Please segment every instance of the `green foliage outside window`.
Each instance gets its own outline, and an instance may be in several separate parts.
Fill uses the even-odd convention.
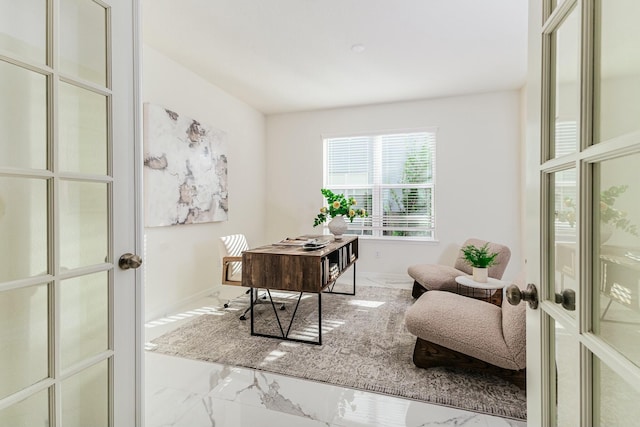
[[[387,200],[385,208],[385,216],[399,216],[424,215],[431,216],[431,198],[429,193],[432,189],[420,188],[404,188],[400,191],[394,190],[390,190],[390,200]],[[431,153],[427,144],[423,144],[420,148],[410,153],[404,163],[403,170],[403,175],[400,184],[423,184],[429,182],[432,178]],[[426,231],[416,231],[394,230],[390,233],[394,236],[406,236],[425,235]],[[399,227],[406,226],[406,223],[398,222],[387,224],[387,226],[393,227],[394,225]]]

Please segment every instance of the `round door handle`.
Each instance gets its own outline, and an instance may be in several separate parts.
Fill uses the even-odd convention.
[[[563,305],[561,306],[569,311],[575,311],[575,307],[576,297],[575,291],[571,289],[566,289],[561,293],[555,293],[555,302]]]
[[[513,284],[508,286],[506,290],[506,297],[509,303],[513,305],[517,305],[523,300],[528,302],[530,308],[537,309],[538,305],[538,294],[537,289],[534,284],[529,283],[527,286],[526,290],[519,289],[517,285]]]
[[[142,258],[137,255],[129,253],[124,253],[120,258],[118,262],[119,267],[124,270],[131,269],[136,269],[142,265]]]

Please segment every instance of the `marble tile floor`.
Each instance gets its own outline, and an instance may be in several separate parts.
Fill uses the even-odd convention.
[[[527,423],[437,405],[341,387],[248,369],[169,356],[147,351],[145,357],[145,427],[314,427],[318,426],[353,427],[359,426],[402,427],[460,426],[477,427],[524,427]],[[224,302],[242,292],[242,288],[222,287],[220,291],[192,302],[173,314],[148,322],[145,329],[147,342],[200,315],[219,312]],[[358,284],[393,287],[411,287],[409,280],[381,276],[370,278],[359,275]],[[147,344],[148,349],[152,349],[153,344]]]

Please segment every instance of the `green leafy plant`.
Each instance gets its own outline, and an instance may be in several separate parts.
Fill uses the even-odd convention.
[[[461,249],[462,253],[462,258],[473,267],[480,268],[487,268],[493,265],[497,264],[496,258],[498,255],[498,253],[490,253],[488,247],[488,242],[484,246],[480,247],[473,245],[467,245]]]
[[[637,226],[630,221],[627,217],[627,212],[613,207],[616,198],[626,191],[628,187],[627,185],[622,185],[618,186],[613,186],[602,192],[600,199],[600,218],[602,222],[612,225],[619,229],[629,233],[637,237],[639,236]]]
[[[626,191],[628,187],[627,185],[620,185],[618,186],[612,186],[607,189],[602,191],[600,195],[600,219],[602,223],[612,225],[616,228],[629,233],[634,236],[640,237],[637,226],[630,221],[627,217],[627,212],[614,207],[616,199]],[[574,200],[570,197],[566,197],[563,201],[563,209],[558,212],[557,216],[558,220],[569,223],[569,225],[573,227],[576,221],[576,206]]]
[[[352,222],[355,217],[367,217],[367,213],[365,209],[356,209],[355,206],[357,203],[355,198],[347,198],[342,194],[336,194],[328,189],[321,189],[321,192],[327,201],[328,205],[321,208],[319,213],[314,220],[314,227],[323,223],[329,218],[332,218],[341,215],[346,216]]]

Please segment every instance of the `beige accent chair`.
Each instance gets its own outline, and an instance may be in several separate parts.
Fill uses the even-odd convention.
[[[439,366],[465,368],[498,376],[515,384],[525,390],[526,368],[526,304],[512,305],[504,298],[501,307],[490,303],[449,292],[437,291],[429,291],[420,296],[406,312],[405,323],[407,330],[417,338],[413,356],[415,365],[424,369]]]
[[[412,294],[415,299],[427,291],[436,290],[456,292],[457,288],[456,277],[462,275],[472,275],[472,267],[463,259],[461,249],[454,266],[435,264],[421,264],[413,265],[408,268],[408,273],[414,280],[413,290]],[[488,248],[492,252],[498,252],[496,259],[497,263],[489,268],[488,273],[489,278],[501,279],[510,260],[511,252],[507,246],[478,239],[470,238],[461,246],[474,245],[480,248],[489,242]]]

